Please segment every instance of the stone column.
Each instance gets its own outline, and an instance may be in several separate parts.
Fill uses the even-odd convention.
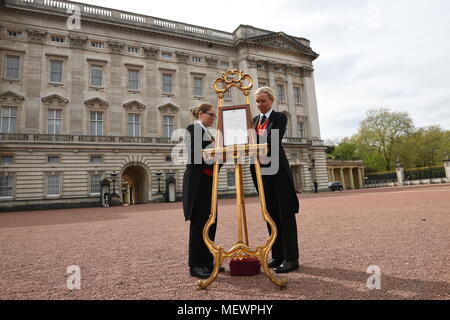
[[[403,185],[404,175],[404,169],[401,165],[399,160],[397,160],[397,164],[396,171],[397,176],[398,186],[402,186]]]
[[[258,77],[257,64],[256,60],[248,59],[243,59],[240,64],[241,70],[250,75],[253,81],[253,86],[252,91],[249,97],[250,99],[250,104],[253,117],[254,116],[260,113],[256,106],[254,99],[254,94],[256,91],[258,87]],[[233,89],[235,90],[233,91],[238,93],[238,98],[236,101],[236,95],[235,93],[232,97],[236,104],[241,104],[242,100],[244,102],[242,94],[239,90]]]
[[[305,100],[305,104],[308,111],[308,124],[309,132],[311,139],[315,140],[320,140],[320,130],[318,114],[316,97],[314,79],[313,73],[313,69],[307,69],[303,68],[303,77]]]
[[[447,182],[450,182],[450,159],[448,156],[446,160],[444,160],[445,173],[446,173]]]
[[[359,188],[363,188],[364,186],[362,178],[361,168],[357,168],[357,169],[358,178]]]
[[[343,168],[339,168],[340,172],[340,176],[341,182],[343,186],[344,189],[347,189],[345,182]]]
[[[291,131],[290,133],[292,137],[298,136],[297,123],[297,116],[294,98],[293,81],[293,73],[294,69],[287,67],[286,71],[287,83],[287,98],[288,108],[290,116],[290,125]]]
[[[331,171],[331,181],[335,181],[334,168],[332,168]]]
[[[19,75],[24,85],[24,91],[26,91],[26,99],[24,105],[26,105],[26,116],[25,127],[27,133],[39,133],[40,129],[47,133],[46,123],[40,128],[39,121],[41,114],[40,105],[41,107],[41,78],[44,74],[44,80],[48,78],[47,69],[43,70],[43,42],[45,39],[47,33],[33,30],[28,30],[28,44],[27,57],[20,55],[20,67],[21,71]],[[47,84],[47,80],[45,80],[45,84]],[[26,61],[27,66],[24,65]]]
[[[272,62],[268,62],[267,64],[269,79],[269,87],[271,87],[275,92],[276,95],[276,83],[274,70],[275,66],[276,65]]]
[[[349,170],[350,186],[351,189],[355,189],[355,187],[353,175],[353,168],[348,168]]]

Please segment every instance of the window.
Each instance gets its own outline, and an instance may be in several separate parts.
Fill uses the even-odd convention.
[[[98,48],[105,48],[105,44],[103,42],[97,41],[91,41],[91,47]]]
[[[13,195],[13,177],[11,176],[0,176],[0,198],[5,197],[12,197]]]
[[[93,155],[95,156],[91,156],[91,163],[101,163],[102,161],[102,156]]]
[[[95,111],[96,112],[90,112],[90,135],[98,136],[102,136],[103,134],[103,114],[104,113]]]
[[[203,79],[201,78],[195,77],[194,80],[194,96],[202,97],[203,95]]]
[[[48,156],[48,163],[60,163],[60,156]]]
[[[235,187],[235,173],[233,169],[229,169],[228,171],[227,169],[227,179],[228,187]]]
[[[52,196],[58,196],[60,193],[60,176],[58,175],[52,175],[47,177],[47,195]]]
[[[283,102],[285,101],[285,98],[284,85],[277,85],[277,97],[278,101]]]
[[[298,122],[298,136],[301,138],[305,138],[304,127],[304,123],[302,122]]]
[[[172,135],[174,128],[174,117],[170,116],[164,116],[163,119],[163,137],[170,138]]]
[[[258,69],[264,69],[265,65],[264,67],[264,64],[259,64],[259,63],[256,65]]]
[[[128,135],[131,136],[139,136],[140,134],[140,116],[139,114],[135,114],[131,113],[129,114],[128,115]]]
[[[53,109],[49,109],[48,112],[48,134],[61,134],[62,132],[62,110]]]
[[[62,83],[63,69],[63,62],[61,61],[56,61],[52,60],[54,61],[50,61],[50,82],[55,83]]]
[[[301,103],[300,88],[298,87],[294,87],[294,101],[296,104],[300,104]]]
[[[3,133],[15,133],[16,131],[17,112],[17,108],[15,107],[1,107],[0,132]]]
[[[131,90],[139,90],[140,85],[139,84],[139,70],[129,69],[128,72],[128,89]]]
[[[136,47],[128,47],[128,52],[130,53],[139,54],[140,52],[140,48]]]
[[[173,54],[169,52],[162,52],[161,55],[162,58],[171,59],[173,56]]]
[[[267,85],[267,83],[265,82],[258,82],[259,89],[261,87],[263,87]]]
[[[172,74],[163,74],[163,93],[167,93],[168,94],[172,93]]]
[[[8,36],[18,38],[22,38],[23,36],[23,32],[20,31],[8,30]]]
[[[229,66],[229,62],[221,61],[221,63],[220,64],[222,68],[228,68]]]
[[[51,39],[52,42],[63,43],[65,42],[65,38],[62,36],[52,36]]]
[[[199,63],[203,62],[203,58],[202,57],[194,56],[192,58],[192,62]]]
[[[94,65],[91,68],[91,86],[94,87],[103,87],[103,68],[102,66]]]
[[[6,79],[17,80],[19,79],[19,71],[20,57],[16,56],[6,56],[6,66],[5,77]]]
[[[92,174],[90,177],[90,193],[93,194],[99,194],[101,191],[101,187],[100,183],[101,175],[97,174]]]
[[[1,163],[14,163],[14,156],[1,156]]]

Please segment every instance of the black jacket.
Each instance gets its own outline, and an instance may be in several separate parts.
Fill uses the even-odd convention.
[[[277,173],[273,175],[264,175],[262,176],[264,184],[269,183],[277,186],[277,190],[276,194],[266,195],[266,201],[276,201],[283,205],[283,211],[286,211],[290,213],[298,213],[299,209],[299,202],[297,197],[292,175],[284,149],[282,146],[282,139],[285,133],[287,124],[287,117],[282,113],[273,110],[270,115],[264,136],[267,137],[267,141],[261,141],[257,135],[259,143],[268,142],[268,156],[273,158],[277,155],[272,155],[272,147],[271,142],[272,130],[278,129],[279,131],[278,144],[279,150],[278,154],[279,166]],[[257,190],[256,174],[254,165],[251,165],[250,168],[254,184]],[[259,115],[253,118],[253,123],[255,131],[259,120]],[[268,165],[262,165],[262,167],[266,167]]]
[[[190,220],[192,216],[192,211],[196,197],[200,195],[203,197],[211,197],[211,190],[199,190],[200,182],[203,174],[203,169],[206,168],[213,169],[214,165],[205,163],[205,162],[202,156],[202,150],[211,145],[212,141],[207,134],[205,136],[205,130],[197,123],[189,125],[186,129],[185,141],[186,143],[186,149],[188,153],[188,161],[186,165],[186,170],[184,174],[183,185],[183,207],[185,220]]]

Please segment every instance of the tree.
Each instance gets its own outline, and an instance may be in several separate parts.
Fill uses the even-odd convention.
[[[383,162],[384,170],[389,171],[394,167],[395,163],[396,147],[398,147],[401,140],[402,135],[410,134],[414,129],[413,122],[407,112],[391,112],[387,109],[383,109],[372,109],[367,112],[367,117],[360,124],[356,138],[360,144],[362,144],[372,148],[381,155]]]

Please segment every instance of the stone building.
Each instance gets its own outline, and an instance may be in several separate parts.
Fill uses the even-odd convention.
[[[359,189],[364,188],[365,180],[365,166],[363,160],[334,160],[328,159],[327,162],[328,175],[329,181],[338,181],[342,183],[344,189]]]
[[[269,85],[277,91],[276,110],[284,112],[289,120],[284,143],[298,190],[311,191],[316,180],[320,189],[325,189],[328,181],[325,152],[320,133],[312,62],[318,57],[307,39],[242,25],[231,33],[138,14],[67,1],[41,0],[1,0],[0,5],[0,111],[0,209],[5,210],[30,207],[88,206],[100,204],[100,181],[111,178],[111,173],[117,173],[116,189],[123,203],[143,203],[160,200],[166,186],[164,182],[168,173],[174,175],[178,197],[181,193],[184,165],[172,162],[171,153],[179,140],[171,134],[193,122],[189,110],[201,102],[216,103],[217,98],[213,89],[214,80],[228,70],[236,68],[252,76],[255,86]],[[221,171],[219,187],[221,194],[235,193],[233,166],[225,165]],[[236,90],[225,96],[225,105],[243,104],[243,96]],[[245,193],[250,194],[255,192],[248,170],[245,175]],[[252,113],[259,114],[252,100]]]

